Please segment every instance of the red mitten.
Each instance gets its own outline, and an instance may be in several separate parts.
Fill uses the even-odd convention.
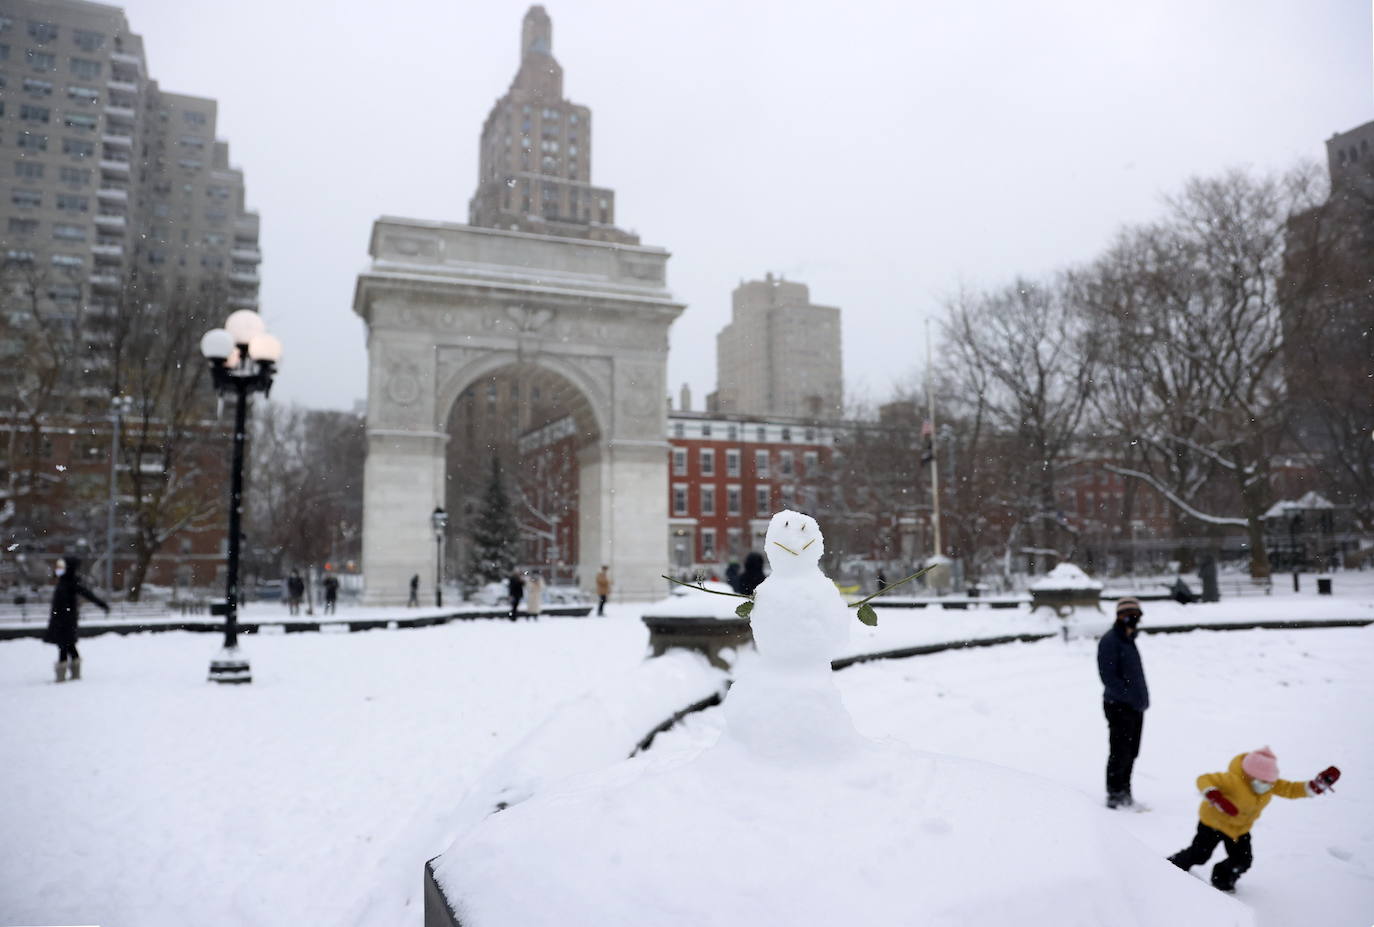
[[[1214,787],[1207,790],[1204,794],[1204,798],[1211,804],[1220,811],[1229,816],[1235,816],[1239,813],[1237,807],[1217,788]]]
[[[1330,789],[1340,777],[1340,770],[1334,766],[1330,766],[1319,774],[1307,784],[1309,792],[1314,795],[1320,794]]]

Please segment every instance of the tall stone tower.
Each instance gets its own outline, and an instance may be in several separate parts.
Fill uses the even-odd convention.
[[[821,420],[840,418],[842,398],[842,370],[840,309],[811,304],[807,285],[776,278],[770,272],[763,280],[742,282],[732,294],[732,321],[717,335],[717,391],[709,403],[713,411],[773,417],[791,417]]]
[[[552,55],[552,23],[543,6],[532,6],[522,21],[520,66],[508,92],[498,100],[484,123],[481,139],[478,188],[470,203],[470,223],[475,226],[626,244],[639,244],[638,236],[615,227],[613,190],[591,184],[591,110],[563,98],[562,69]]]

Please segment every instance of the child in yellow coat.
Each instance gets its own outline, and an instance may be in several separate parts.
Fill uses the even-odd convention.
[[[1197,786],[1205,799],[1200,807],[1200,823],[1191,845],[1168,858],[1184,871],[1208,861],[1219,842],[1225,846],[1226,858],[1213,867],[1211,877],[1212,886],[1234,894],[1236,879],[1251,866],[1252,858],[1250,830],[1274,794],[1290,799],[1313,796],[1327,792],[1340,775],[1340,771],[1332,765],[1307,783],[1279,779],[1276,755],[1267,747],[1241,754],[1232,759],[1226,772],[1205,774],[1197,778]]]

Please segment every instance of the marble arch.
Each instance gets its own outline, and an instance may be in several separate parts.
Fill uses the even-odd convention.
[[[455,401],[469,384],[504,368],[528,364],[561,376],[580,392],[597,432],[580,453],[579,574],[589,586],[600,563],[611,563],[618,595],[634,599],[657,595],[667,557],[666,357],[668,328],[684,307],[666,290],[667,251],[653,247],[596,242],[409,219],[383,218],[374,223],[370,246],[371,264],[358,278],[353,309],[367,325],[369,369],[363,540],[364,602],[380,605],[404,601],[410,576],[419,573],[423,589],[433,589],[434,540],[428,526],[429,513],[444,499],[446,428]]]

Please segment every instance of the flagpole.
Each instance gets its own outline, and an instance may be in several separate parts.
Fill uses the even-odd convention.
[[[938,454],[935,447],[935,442],[937,431],[936,427],[934,398],[932,385],[933,351],[930,329],[930,319],[926,318],[927,357],[926,383],[930,432],[931,462],[931,482],[933,537],[934,556],[942,555],[940,512]]]

